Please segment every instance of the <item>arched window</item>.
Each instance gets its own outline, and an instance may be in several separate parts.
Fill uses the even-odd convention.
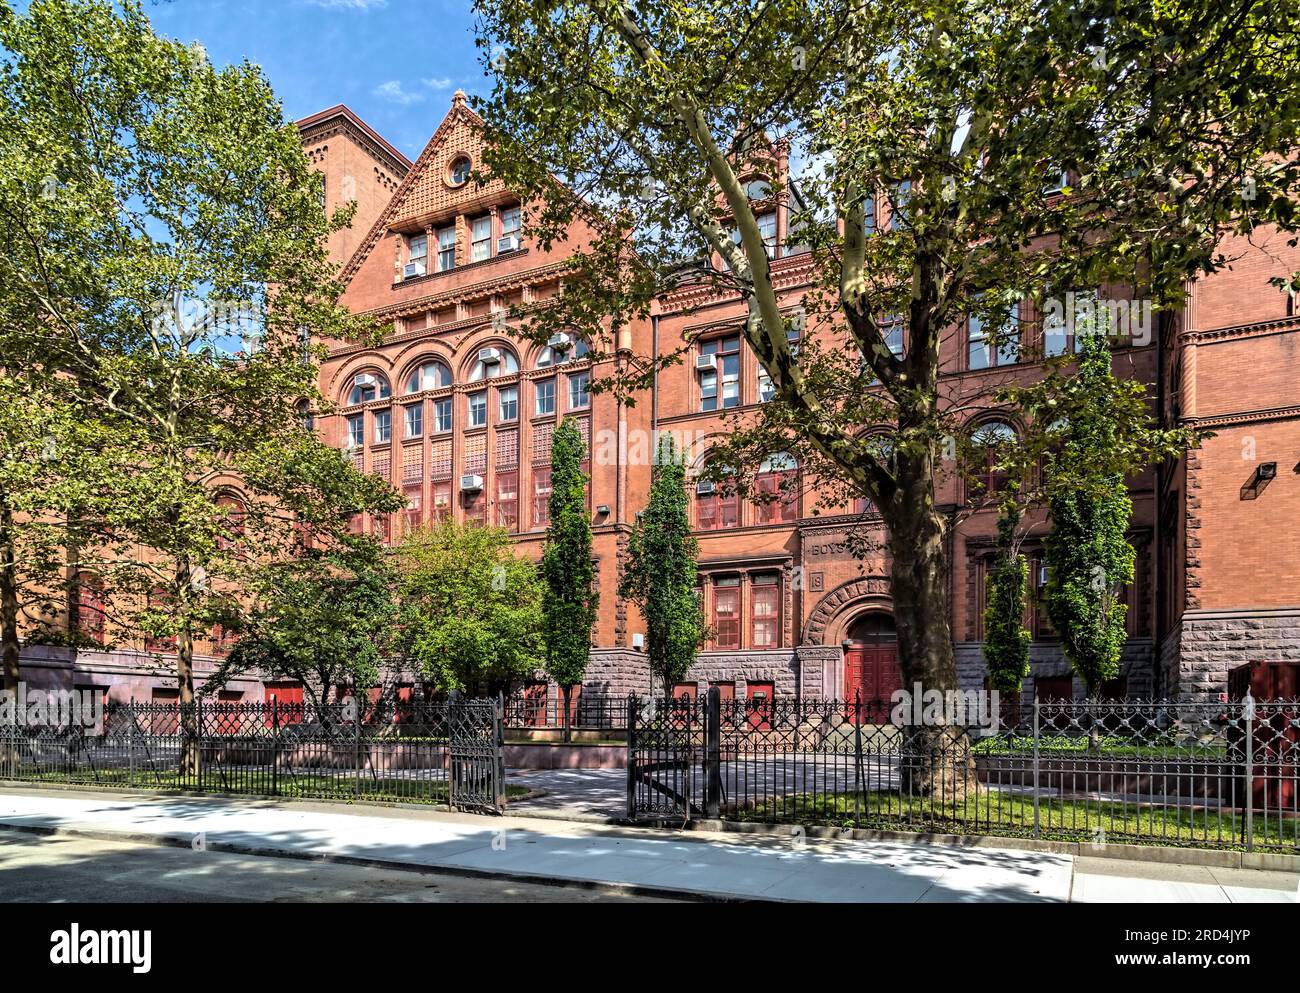
[[[982,421],[971,434],[972,444],[980,451],[972,473],[973,495],[982,496],[1002,491],[1008,485],[1008,475],[1003,465],[1003,458],[1010,445],[1014,444],[1018,436],[1014,428],[1003,420]]]
[[[480,349],[468,380],[474,382],[518,373],[519,369],[518,359],[511,350],[497,346],[489,346]]]
[[[701,480],[696,485],[696,527],[700,530],[717,530],[736,527],[739,523],[739,503],[734,487],[726,481],[718,482]],[[728,476],[731,470],[724,470]]]
[[[797,464],[794,458],[785,451],[769,455],[761,465],[755,479],[755,490],[765,498],[755,503],[756,524],[778,524],[793,523],[798,517]]]
[[[587,355],[589,350],[587,342],[568,333],[554,336],[540,354],[536,364],[538,368],[545,368],[583,358]]]
[[[358,373],[354,378],[348,397],[347,405],[352,405],[369,402],[380,399],[388,399],[391,395],[391,389],[387,380],[383,375],[375,372]]]
[[[413,370],[406,384],[405,391],[407,395],[440,388],[452,386],[452,376],[449,367],[441,361],[434,360],[424,363]]]
[[[217,546],[224,551],[235,549],[245,533],[246,506],[242,500],[232,494],[223,494],[217,497],[215,504],[227,515],[217,539]]]

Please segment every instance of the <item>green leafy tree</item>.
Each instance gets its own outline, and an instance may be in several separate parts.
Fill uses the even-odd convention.
[[[589,662],[592,627],[597,619],[599,596],[593,582],[592,540],[586,495],[587,477],[580,466],[586,456],[584,439],[574,419],[566,418],[555,432],[551,447],[552,483],[546,544],[541,564],[545,587],[542,609],[545,621],[546,671],[559,685],[563,694],[565,740],[570,738],[571,708],[572,687],[582,682]]]
[[[681,680],[694,661],[706,632],[696,587],[698,545],[691,533],[686,488],[686,470],[683,455],[676,450],[671,434],[661,440],[655,463],[648,505],[636,523],[630,540],[628,561],[619,592],[638,606],[646,624],[646,650],[651,671],[668,693],[673,684]]]
[[[3,647],[5,689],[15,690],[20,678],[20,635],[66,644],[90,643],[76,626],[79,595],[76,584],[83,568],[108,572],[104,535],[98,532],[92,508],[99,504],[116,468],[109,449],[111,438],[98,423],[82,420],[68,400],[66,386],[56,378],[10,368],[0,380],[0,643]],[[66,593],[67,629],[59,627],[65,612],[56,599],[61,590]]]
[[[394,552],[401,633],[400,656],[419,666],[426,679],[442,691],[500,691],[543,666],[544,661],[543,610],[544,587],[535,563],[516,555],[507,531],[498,528],[448,522],[413,532]]]
[[[306,552],[296,559],[267,565],[259,570],[243,615],[239,638],[225,661],[204,686],[208,695],[233,676],[250,671],[290,678],[302,684],[307,698],[317,706],[337,702],[341,687],[360,689],[381,685],[387,670],[391,668],[398,630],[398,610],[395,594],[396,575],[372,538],[358,536],[348,545],[326,553]]]
[[[936,481],[954,469],[948,450],[975,398],[954,397],[940,376],[941,343],[972,314],[995,338],[1018,326],[1014,303],[1051,297],[1053,288],[1129,284],[1162,315],[1152,334],[1166,334],[1189,279],[1227,264],[1218,237],[1270,225],[1295,233],[1300,74],[1286,52],[1294,0],[1262,0],[1228,16],[1207,0],[1152,5],[1142,0],[752,0],[725,4],[659,0],[477,0],[482,48],[496,85],[479,107],[492,129],[486,164],[531,205],[527,232],[543,245],[562,240],[575,222],[587,222],[593,237],[573,259],[558,300],[528,316],[530,336],[576,330],[608,353],[609,333],[645,316],[660,297],[691,282],[744,301],[743,337],[774,385],[774,399],[727,426],[723,461],[748,474],[772,451],[790,451],[808,479],[837,503],[866,496],[881,513],[887,533],[900,664],[905,682],[943,690],[958,687],[947,592],[949,515],[936,499]],[[638,389],[692,344],[623,364],[622,388]],[[807,247],[809,289],[798,302],[782,288],[787,266],[771,256]],[[792,212],[790,239],[775,246],[759,221],[775,202]],[[927,790],[936,767],[917,762],[911,788]],[[1141,440],[1153,423],[1146,409],[1123,430]],[[891,441],[887,460],[864,426],[884,429]],[[775,166],[787,149],[793,165],[788,179]],[[1159,447],[1123,439],[1124,453]]]
[[[1046,593],[1047,610],[1061,639],[1063,653],[1093,696],[1103,683],[1116,677],[1126,634],[1127,606],[1120,593],[1133,581],[1136,555],[1126,536],[1133,507],[1123,475],[1106,474],[1106,454],[1117,442],[1118,427],[1104,409],[1090,417],[1076,416],[1057,422],[1058,449],[1045,465],[1045,475],[1057,470],[1084,477],[1090,485],[1053,492],[1049,504],[1052,529],[1044,543],[1049,575]],[[1107,335],[1092,332],[1081,337],[1081,353],[1075,389],[1085,396],[1107,395],[1115,386]]]
[[[300,404],[318,410],[316,357],[306,332],[329,338],[362,337],[369,329],[337,304],[342,288],[327,254],[326,237],[349,213],[327,218],[320,207],[320,179],[306,160],[297,134],[258,68],[245,64],[216,69],[201,49],[157,37],[136,0],[34,0],[22,14],[0,8],[0,237],[9,249],[0,263],[0,308],[13,321],[0,331],[0,364],[59,375],[84,417],[110,426],[121,458],[103,525],[121,547],[140,549],[115,579],[118,589],[137,604],[132,620],[146,634],[171,641],[182,705],[192,703],[194,640],[228,615],[255,563],[290,557],[305,539],[327,549],[343,538],[352,511],[393,512],[402,502],[390,485],[358,473],[302,426]],[[187,733],[182,765],[197,767],[194,736]],[[221,497],[237,487],[239,504]]]
[[[1020,518],[1019,508],[1012,504],[1003,508],[998,523],[998,543],[997,554],[986,581],[986,607],[984,617],[985,634],[983,652],[992,687],[1003,695],[1018,695],[1030,668],[1031,633],[1024,627],[1025,597],[1028,568],[1025,558],[1019,554],[1016,531]]]

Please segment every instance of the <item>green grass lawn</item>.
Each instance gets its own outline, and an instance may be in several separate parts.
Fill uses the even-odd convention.
[[[1154,758],[1172,761],[1228,761],[1229,755],[1226,744],[1220,741],[1203,744],[1135,744],[1133,739],[1116,736],[1104,736],[1099,739],[1095,751],[1086,736],[1047,735],[1039,738],[1039,754],[1049,756],[1056,754],[1118,758]],[[973,746],[975,755],[998,756],[1008,755],[1032,756],[1034,749],[1034,739],[1030,736],[999,736],[982,739]]]
[[[889,792],[804,794],[739,810],[730,816],[743,821],[768,821],[938,833],[1021,836],[1033,834],[1034,808],[1032,797],[983,789],[961,802],[943,802]],[[1164,807],[1082,799],[1039,798],[1040,837],[1054,840],[1099,841],[1103,838],[1113,843],[1195,845],[1244,849],[1245,815],[1234,811]],[[1300,853],[1300,820],[1273,814],[1266,820],[1258,810],[1254,819],[1255,846],[1280,846]]]
[[[56,770],[29,772],[21,777],[22,781],[57,784],[167,790],[189,790],[217,795],[272,796],[273,781],[269,771],[261,770],[248,774],[237,770],[226,770],[225,780],[216,769],[205,769],[201,791],[192,777],[183,777],[174,770],[142,770],[100,769],[97,776],[88,769],[79,770],[72,775]],[[359,799],[366,800],[437,804],[448,803],[448,785],[446,781],[395,777],[373,777],[363,772]],[[352,800],[357,798],[356,781],[349,775],[336,775],[282,771],[274,780],[274,796],[287,798]],[[528,788],[506,784],[506,798],[523,796],[529,792]]]

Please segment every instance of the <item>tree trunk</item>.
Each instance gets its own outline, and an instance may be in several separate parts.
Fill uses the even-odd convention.
[[[946,522],[931,505],[929,479],[917,482],[917,493],[901,495],[886,517],[892,556],[891,584],[900,668],[906,692],[945,691],[960,689],[953,652],[947,587]],[[901,788],[909,795],[929,797],[935,803],[962,802],[978,788],[971,743],[964,727],[927,724],[905,727],[900,759]]]
[[[180,757],[180,771],[184,777],[197,777],[199,770],[199,725],[195,699],[193,669],[193,634],[189,613],[185,610],[184,597],[191,580],[191,571],[188,556],[182,555],[177,559],[174,577],[173,609],[180,610],[182,622],[176,636],[176,671],[178,680],[182,738]]]
[[[571,699],[572,685],[565,685],[560,688],[563,696],[563,741],[567,744],[571,742],[572,738],[570,701]]]
[[[21,679],[20,660],[21,649],[18,625],[19,605],[17,567],[17,557],[14,542],[14,525],[12,509],[7,502],[0,500],[0,643],[3,653],[4,689],[16,694]]]

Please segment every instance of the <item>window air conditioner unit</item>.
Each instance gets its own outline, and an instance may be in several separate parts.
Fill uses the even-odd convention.
[[[417,262],[407,263],[404,267],[404,278],[408,279],[425,275],[426,273],[425,264]]]
[[[552,336],[548,341],[548,345],[553,348],[558,347],[567,347],[571,342],[570,335],[563,333],[559,333]]]
[[[460,488],[465,491],[477,492],[482,490],[484,482],[482,477],[478,475],[467,474],[460,477]]]
[[[498,239],[497,246],[497,253],[501,254],[518,250],[520,247],[520,240],[519,235],[504,235]]]
[[[715,494],[716,489],[716,484],[711,481],[703,481],[698,483],[696,489],[697,495],[703,496]]]
[[[484,348],[479,351],[478,356],[478,361],[487,364],[494,364],[500,361],[501,357],[501,353],[499,349],[493,348]]]
[[[354,380],[354,386],[361,387],[368,387],[377,385],[376,377],[370,374],[357,374]]]
[[[702,354],[697,356],[695,364],[697,371],[715,370],[716,366],[716,356],[712,354]]]

